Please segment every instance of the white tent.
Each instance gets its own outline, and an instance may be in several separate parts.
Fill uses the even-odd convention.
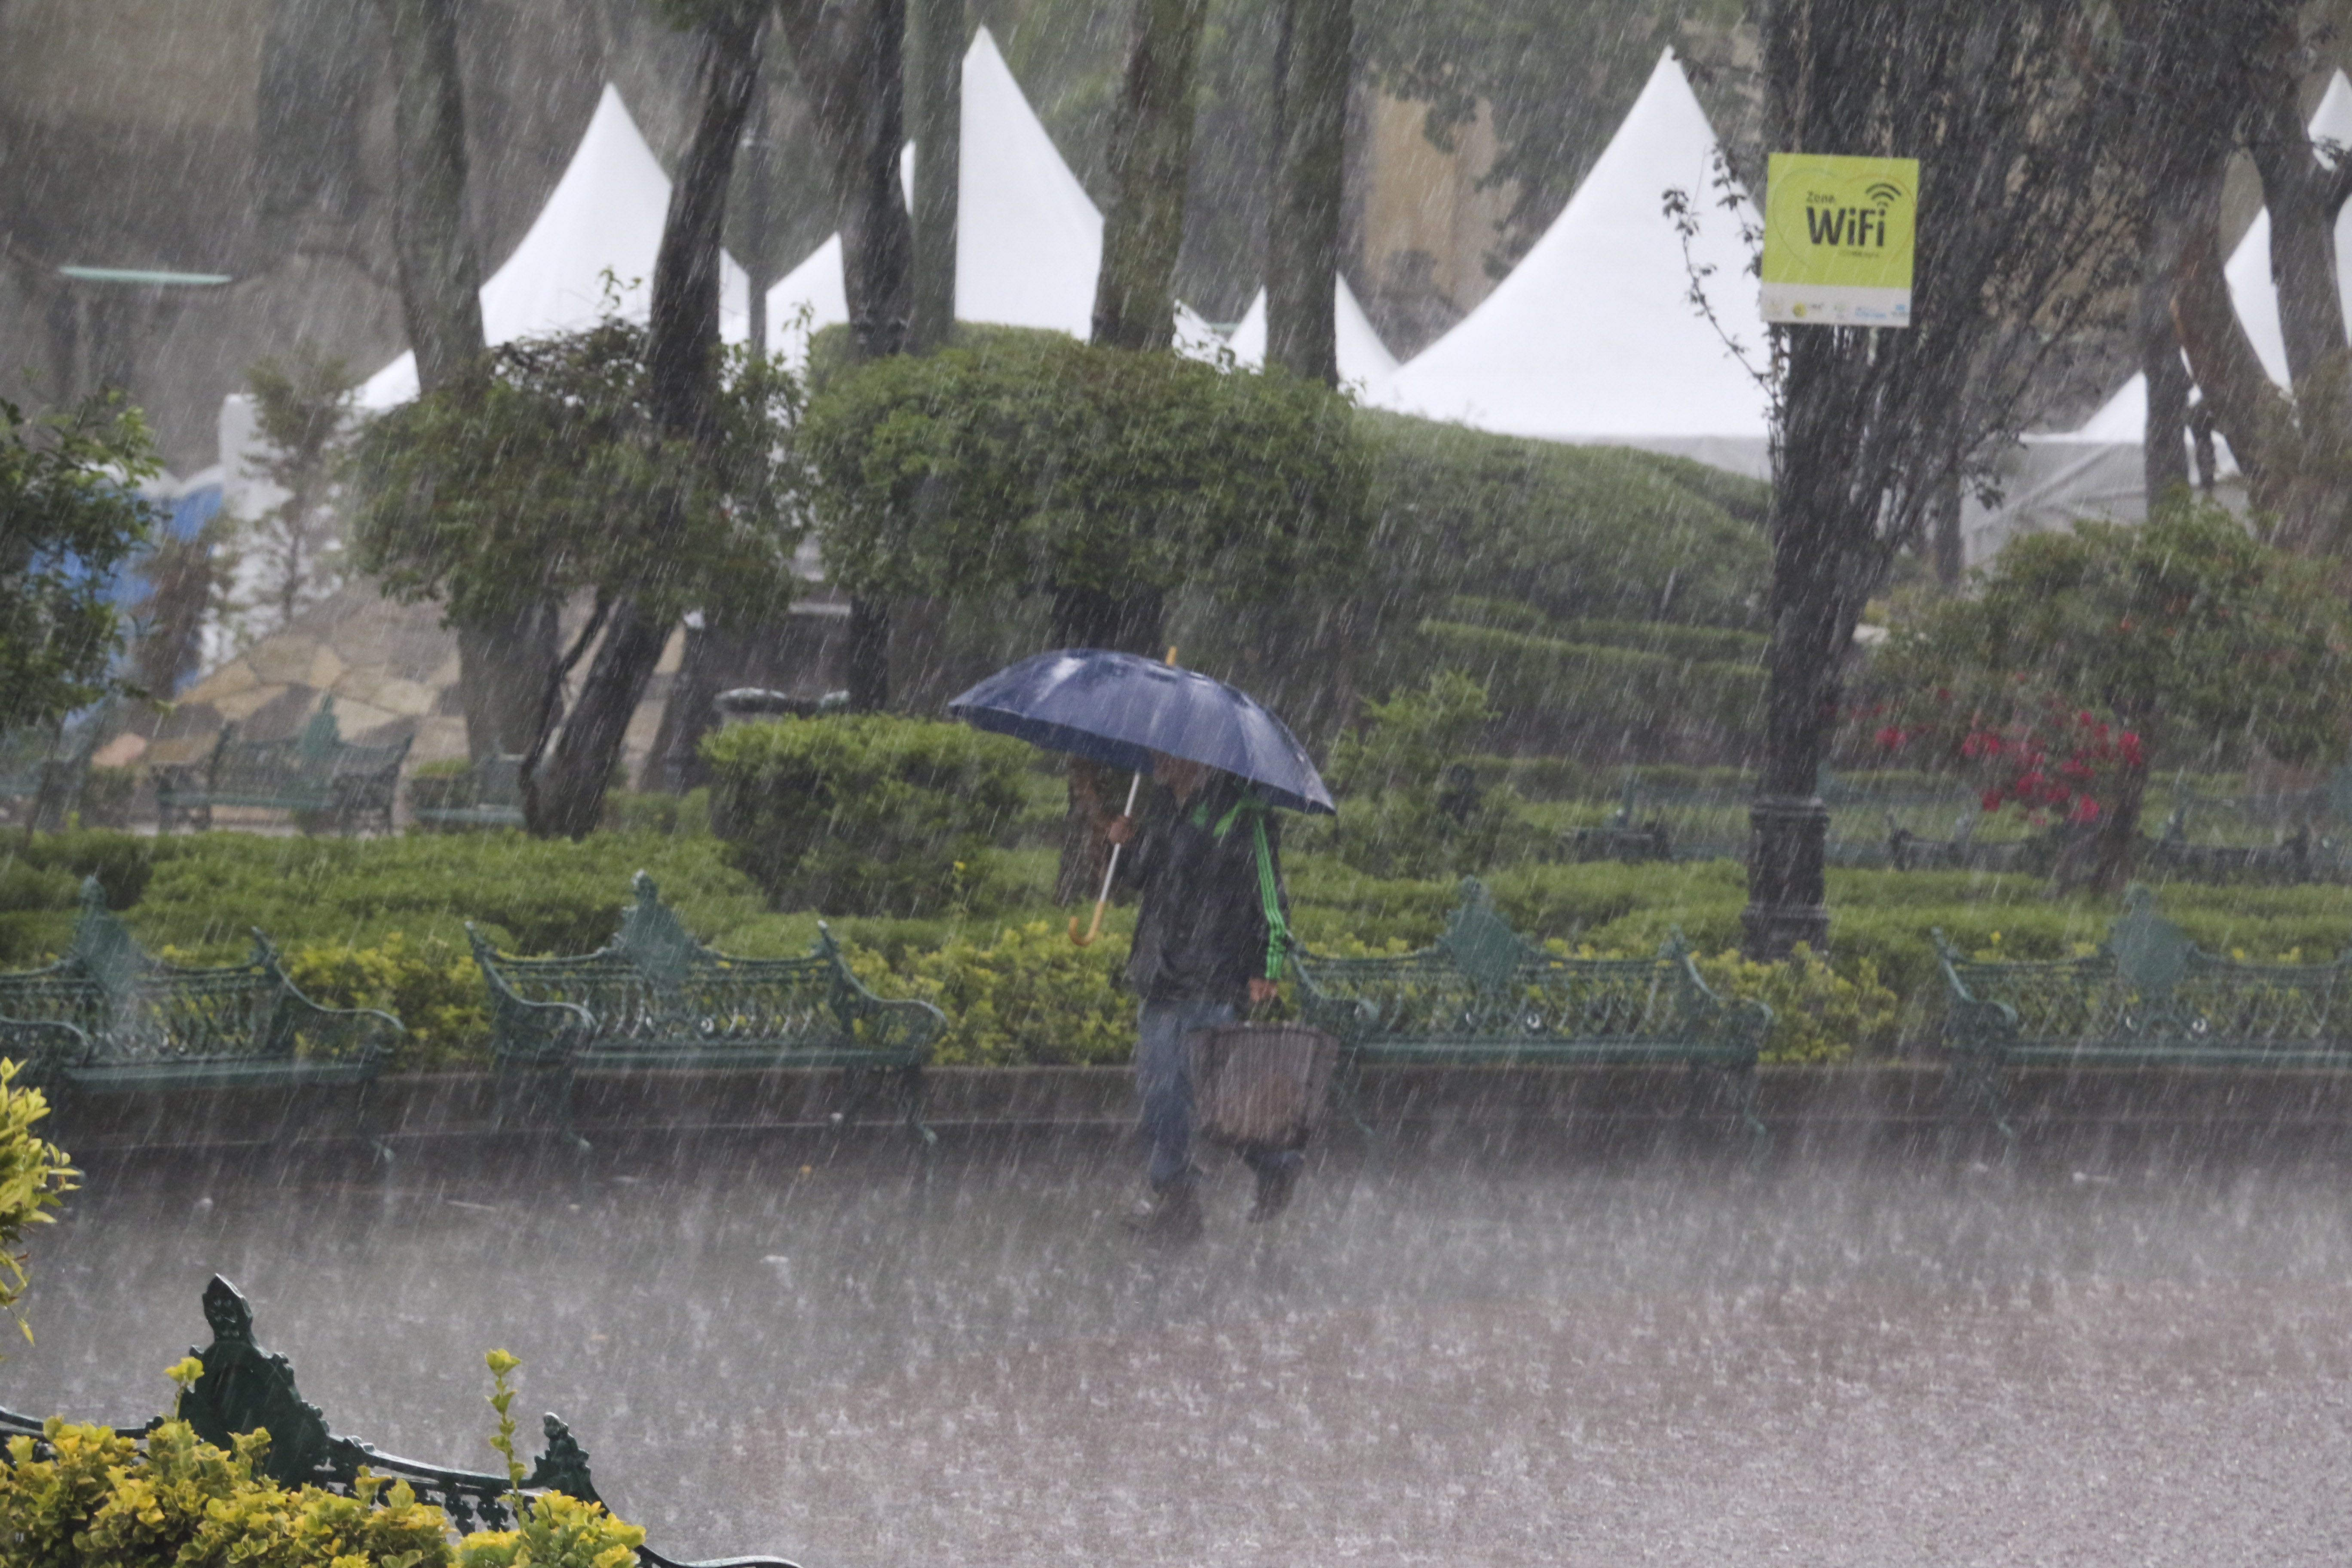
[[[2094,517],[2137,522],[2146,514],[2143,449],[2147,405],[2146,375],[2137,374],[2076,431],[2032,437],[2003,460],[2003,494],[1999,508],[1967,507],[1962,523],[1967,557],[1972,565],[1990,559],[2011,536],[2065,528],[2077,520]],[[2266,210],[2258,215],[2225,265],[2224,275],[2235,310],[2264,370],[2283,387],[2289,379],[2277,295],[2271,271],[2270,222]],[[2308,125],[2313,139],[2352,145],[2352,82],[2337,71]],[[2352,315],[2352,207],[2337,220],[2335,236],[2340,294]],[[2235,478],[2224,444],[2220,449],[2224,474]]]
[[[1081,339],[1089,336],[1104,220],[1032,110],[987,28],[982,27],[965,57],[962,80],[956,311],[961,320],[1061,331]],[[775,333],[805,304],[816,329],[847,320],[837,235],[770,290],[771,342],[779,352],[799,352]],[[915,151],[910,145],[902,158],[902,175],[910,187]]]
[[[1377,401],[1400,366],[1375,330],[1343,276],[1335,279],[1335,322],[1339,372],[1342,382],[1360,385],[1367,401]],[[1238,363],[1251,368],[1262,364],[1267,342],[1266,295],[1263,289],[1255,295],[1232,337],[1231,345]]]
[[[1503,433],[1578,442],[1615,443],[1688,456],[1759,478],[1769,472],[1766,393],[1689,300],[1692,263],[1707,269],[1704,288],[1718,321],[1750,355],[1761,355],[1767,340],[1741,226],[1756,220],[1744,194],[1732,212],[1721,207],[1717,138],[1679,66],[1668,51],[1597,163],[1555,223],[1490,296],[1448,333],[1398,371],[1378,401],[1396,409]],[[1661,205],[1669,187],[1689,193],[1699,223],[1688,250]]]
[[[622,285],[618,302],[623,316],[642,321],[649,308],[651,281],[670,198],[670,183],[612,85],[607,84],[574,156],[521,242],[480,290],[486,339],[494,345],[533,334],[584,327],[598,319],[604,293],[603,274],[609,269]],[[362,409],[383,409],[415,396],[418,385],[412,352],[385,366],[362,386],[359,401]],[[742,342],[748,323],[748,278],[731,258],[722,258],[721,331],[728,342]]]

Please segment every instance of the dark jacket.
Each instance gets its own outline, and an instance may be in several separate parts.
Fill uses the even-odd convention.
[[[1280,978],[1288,948],[1287,903],[1280,875],[1278,821],[1264,803],[1233,775],[1218,773],[1181,808],[1168,792],[1157,789],[1138,837],[1121,860],[1121,879],[1142,888],[1142,900],[1126,978],[1132,990],[1144,1001],[1224,1001],[1245,1005],[1249,980]]]

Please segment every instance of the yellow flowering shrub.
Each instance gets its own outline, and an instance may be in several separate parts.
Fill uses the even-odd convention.
[[[846,954],[854,973],[885,995],[912,995],[940,1006],[950,1025],[932,1058],[937,1065],[980,1066],[1113,1063],[1129,1059],[1134,1045],[1136,1005],[1117,979],[1127,958],[1128,936],[1109,930],[1091,947],[1079,948],[1069,940],[1066,927],[1043,920],[999,929],[992,941],[951,940],[935,950],[906,952],[895,964],[876,952],[852,948]]]

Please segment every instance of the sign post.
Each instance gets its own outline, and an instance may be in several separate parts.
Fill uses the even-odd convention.
[[[1769,162],[1760,311],[1768,323],[1907,329],[1912,323],[1911,299],[1919,166],[1915,160],[1773,153]]]

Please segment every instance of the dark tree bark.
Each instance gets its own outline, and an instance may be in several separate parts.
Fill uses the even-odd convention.
[[[551,599],[542,599],[513,615],[457,626],[461,671],[460,694],[472,756],[522,756],[532,746],[547,676],[560,656],[559,608]]]
[[[2075,17],[2064,0],[2028,0],[1991,8],[1965,0],[1767,0],[1760,5],[1767,144],[1775,150],[1919,157],[1924,169],[1911,329],[1889,331],[1806,326],[1778,328],[1784,360],[1769,524],[1773,566],[1762,770],[1752,808],[1744,949],[1752,959],[1780,960],[1799,943],[1824,952],[1829,927],[1823,854],[1827,818],[1815,784],[1840,709],[1854,624],[1898,549],[1916,543],[1950,479],[1989,461],[2022,424],[2026,386],[2084,301],[2111,288],[2136,258],[2126,216],[2112,195],[2116,135],[2065,47]]]
[[[1174,271],[1182,236],[1194,121],[1196,69],[1207,9],[1206,0],[1136,0],[1129,52],[1110,138],[1108,163],[1116,195],[1106,221],[1092,326],[1095,343],[1130,350],[1165,350],[1173,341]]]
[[[767,7],[748,4],[725,7],[702,23],[693,132],[677,176],[656,265],[646,350],[648,404],[656,432],[665,438],[706,447],[712,440],[719,372],[720,245],[728,191],[756,88]],[[623,754],[627,729],[667,640],[671,622],[653,610],[659,584],[646,584],[642,591],[615,595],[602,643],[557,738],[541,763],[524,772],[526,819],[536,835],[581,837],[596,828],[612,773]],[[683,508],[688,498],[679,493],[667,504]]]
[[[486,342],[479,304],[480,264],[466,211],[468,175],[456,0],[378,0],[391,36],[394,93],[395,192],[394,241],[404,320],[422,392],[431,393],[460,379],[483,353]],[[470,757],[520,754],[531,745],[538,698],[556,654],[555,605],[549,600],[511,616],[457,626],[461,699]]]
[[[1341,248],[1347,109],[1352,46],[1351,0],[1285,0],[1276,121],[1281,130],[1280,161],[1268,239],[1267,281],[1267,360],[1297,374],[1338,385],[1335,292]]]
[[[966,29],[963,0],[909,0],[908,42],[908,97],[909,127],[916,147],[911,301],[907,352],[922,354],[948,342],[954,324],[961,159],[961,87]]]
[[[395,170],[394,239],[404,318],[422,389],[429,392],[452,381],[479,358],[486,345],[479,305],[480,265],[466,212],[467,162],[457,26],[457,0],[379,0],[391,33],[394,93]]]
[[[904,139],[904,47],[907,0],[782,0],[776,13],[830,168],[844,247],[845,289],[851,319],[851,357],[860,363],[904,351],[913,292],[913,235],[898,181],[898,160]],[[889,695],[889,609],[886,601],[853,599],[848,654],[850,705],[861,712],[887,707]]]

